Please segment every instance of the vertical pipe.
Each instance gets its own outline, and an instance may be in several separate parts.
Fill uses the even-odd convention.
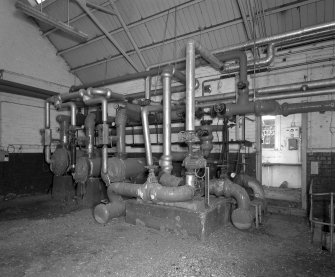
[[[195,131],[195,76],[195,41],[191,40],[190,39],[187,43],[186,50],[186,123],[185,128],[186,126],[186,131]]]
[[[47,99],[45,102],[45,132],[48,132],[48,134],[45,133],[45,139],[46,141],[47,136],[52,134],[48,131],[50,130],[50,103]],[[45,159],[46,163],[50,164],[51,162],[51,147],[50,142],[51,144],[51,139],[49,136],[49,141],[48,145],[45,140],[45,149],[44,148],[45,154]]]
[[[172,166],[171,143],[171,81],[172,75],[169,69],[165,69],[162,74],[163,82],[163,154],[160,160],[160,164],[162,171],[170,174],[172,170]]]
[[[148,106],[142,107],[141,115],[143,130],[143,134],[145,146],[146,158],[147,162],[147,166],[153,166],[153,161],[152,156],[151,145],[150,132],[148,114],[149,116],[149,112],[157,112],[162,110],[162,106],[157,106]]]
[[[331,196],[330,209],[331,209],[330,214],[331,217],[330,222],[330,252],[332,255],[333,249],[333,244],[334,222],[334,194],[335,193],[331,192]]]
[[[89,159],[93,157],[94,137],[95,120],[96,116],[95,113],[91,113],[89,114],[88,114],[85,120],[86,138],[86,148]]]
[[[126,132],[125,127],[126,129],[127,116],[126,109],[122,108],[119,108],[117,111],[115,120],[117,137],[117,149],[118,157],[122,159],[124,159],[126,156],[125,139],[126,141]]]
[[[256,134],[255,133],[256,147],[256,178],[262,185],[262,144],[261,139],[262,125],[262,121],[261,116],[256,116],[256,126],[255,130]]]
[[[151,83],[151,76],[147,76],[149,77],[146,77],[145,82],[145,99],[150,99]]]

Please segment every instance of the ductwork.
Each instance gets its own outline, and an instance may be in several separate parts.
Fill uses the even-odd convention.
[[[262,200],[265,201],[265,193],[262,184],[255,178],[246,174],[239,174],[235,175],[235,173],[233,173],[234,175],[232,176],[233,182],[245,188],[249,188],[252,189],[254,196],[254,197]]]
[[[250,199],[245,189],[227,179],[213,179],[209,181],[209,188],[210,194],[213,194],[217,196],[233,197],[237,202],[238,209],[233,210],[231,217],[232,222],[235,227],[242,230],[249,229],[251,226],[254,218],[250,209]]]

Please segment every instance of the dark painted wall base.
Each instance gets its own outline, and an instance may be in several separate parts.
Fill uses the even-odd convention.
[[[52,178],[53,176],[49,168],[49,165],[44,162],[44,155],[41,153],[19,153],[17,154],[9,154],[9,162],[0,162],[0,194],[5,195],[9,193],[21,194],[30,193],[43,192],[47,192],[52,182]]]

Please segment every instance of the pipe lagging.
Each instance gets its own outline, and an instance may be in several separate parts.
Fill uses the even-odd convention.
[[[86,116],[85,121],[86,139],[86,150],[89,158],[92,158],[93,154],[94,142],[94,134],[95,124],[96,114],[94,113],[90,113]]]
[[[213,179],[209,181],[209,188],[210,194],[213,194],[217,196],[233,197],[237,202],[238,209],[233,210],[231,217],[232,222],[235,227],[239,229],[249,229],[251,226],[253,221],[253,217],[252,213],[250,209],[250,199],[245,189],[227,179]]]
[[[108,88],[88,88],[87,91],[87,95],[90,96],[102,96],[107,98],[108,99],[118,100],[121,101],[125,101],[125,96],[121,94],[113,92],[113,91]]]
[[[126,136],[126,132],[127,114],[126,109],[122,108],[119,108],[117,111],[115,119],[116,130],[117,136],[117,153],[119,158],[125,158],[126,156],[126,148],[125,144]]]
[[[194,195],[194,188],[185,185],[177,187],[166,187],[162,186],[158,183],[145,183],[141,185],[137,184],[122,182],[109,183],[108,190],[111,190],[115,193],[123,196],[130,197],[137,197],[147,201],[149,200],[155,202],[180,202],[187,201],[192,199]]]
[[[153,161],[151,147],[150,130],[149,125],[149,121],[148,116],[150,112],[158,112],[163,110],[162,106],[158,105],[154,106],[148,106],[142,107],[141,114],[142,123],[143,129],[143,134],[145,146],[145,150],[147,163],[147,166],[153,166]]]
[[[194,113],[195,115],[195,47],[196,43],[194,40],[190,40],[187,42],[186,51],[186,107],[185,130],[187,131],[191,131],[191,132],[195,130],[195,118]]]
[[[159,161],[160,166],[163,172],[170,174],[173,168],[172,164],[171,145],[171,81],[172,75],[170,70],[163,70],[162,76],[163,90],[163,154]]]

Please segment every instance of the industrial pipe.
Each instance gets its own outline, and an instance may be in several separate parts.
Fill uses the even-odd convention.
[[[231,217],[232,222],[235,227],[239,229],[248,229],[252,226],[253,216],[250,209],[250,199],[245,189],[227,179],[211,179],[209,182],[209,188],[210,194],[213,194],[217,196],[233,197],[237,202],[238,209],[233,210]]]
[[[171,89],[171,82],[172,74],[171,69],[167,68],[162,72],[163,94],[163,154],[160,159],[159,162],[162,171],[168,174],[170,174],[173,168],[172,164],[171,147],[171,92],[170,87]]]
[[[126,157],[126,145],[125,147],[126,134],[125,130],[127,121],[127,114],[126,109],[122,108],[119,108],[116,113],[115,122],[116,127],[117,143],[117,154],[120,159],[125,159]]]
[[[91,97],[96,96],[103,96],[110,100],[111,99],[121,101],[125,101],[125,95],[113,92],[108,88],[88,88],[87,91],[87,96]]]
[[[195,128],[195,72],[195,52],[196,44],[194,40],[190,40],[187,42],[186,51],[186,106],[186,113],[185,130],[187,131],[194,132]]]
[[[86,94],[84,92],[83,99],[84,103],[87,105],[94,105],[101,104],[102,116],[102,122],[103,130],[102,134],[103,138],[102,157],[102,161],[101,172],[106,175],[108,169],[107,168],[108,150],[107,145],[109,141],[108,140],[108,122],[107,124],[108,116],[108,103],[106,97],[99,97],[91,98]]]
[[[69,133],[68,135],[69,129],[69,123],[71,119],[70,116],[64,115],[59,115],[56,117],[56,121],[59,123],[60,127],[59,131],[60,133],[60,145],[63,146],[67,146],[69,142]]]
[[[85,121],[86,139],[86,148],[87,154],[89,159],[93,158],[94,142],[94,136],[95,124],[96,114],[94,113],[89,113],[86,117]]]
[[[158,105],[154,105],[156,106],[148,106],[142,107],[141,115],[142,121],[143,130],[143,134],[145,146],[146,158],[147,162],[147,166],[153,166],[153,161],[152,156],[151,145],[150,132],[148,116],[150,112],[158,112],[163,110],[162,106]]]
[[[335,110],[335,100],[332,100],[328,101],[319,101],[313,102],[293,103],[291,104],[287,103],[283,103],[281,106],[281,113],[283,116],[287,116],[291,114],[301,113],[314,112],[320,112],[331,111]]]
[[[263,187],[261,183],[255,178],[246,174],[238,174],[232,173],[231,175],[233,182],[245,188],[249,188],[252,189],[253,192],[255,197],[262,200],[265,200],[265,192]]]

